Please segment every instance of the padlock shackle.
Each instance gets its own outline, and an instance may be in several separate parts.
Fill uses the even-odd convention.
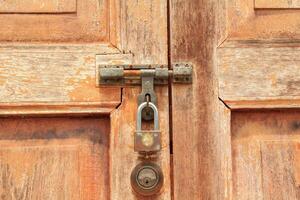
[[[146,106],[147,108],[147,104],[151,109],[152,107],[152,109],[154,113],[154,130],[159,130],[159,121],[158,110],[156,106],[151,102],[142,102],[144,103],[140,104],[137,110],[137,123],[136,127],[137,131],[141,131],[142,129],[142,111]]]

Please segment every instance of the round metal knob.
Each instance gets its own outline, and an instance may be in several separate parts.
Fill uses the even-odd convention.
[[[132,172],[131,177],[131,184],[135,192],[141,195],[145,196],[149,196],[157,194],[161,190],[163,183],[163,175],[162,171],[160,167],[154,163],[150,162],[143,162],[136,166]]]

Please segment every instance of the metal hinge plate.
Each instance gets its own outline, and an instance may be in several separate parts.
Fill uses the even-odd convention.
[[[99,65],[99,71],[100,85],[134,85],[141,84],[142,76],[152,76],[154,79],[154,84],[158,84],[163,85],[169,83],[169,78],[172,78],[173,83],[192,83],[192,72],[193,72],[191,64],[172,64],[172,69],[168,69],[168,65]]]

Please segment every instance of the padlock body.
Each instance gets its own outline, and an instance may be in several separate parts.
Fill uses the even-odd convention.
[[[140,131],[137,131],[135,132],[134,149],[136,152],[145,153],[149,153],[153,152],[153,153],[157,152],[161,150],[161,133],[160,131],[152,130],[144,130]]]

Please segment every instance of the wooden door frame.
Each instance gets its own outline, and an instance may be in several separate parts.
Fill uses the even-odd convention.
[[[0,44],[0,60],[4,60],[2,68],[7,73],[1,78],[4,82],[3,100],[0,104],[0,115],[5,117],[14,116],[50,116],[102,115],[109,116],[111,121],[110,146],[110,170],[110,199],[148,199],[143,197],[139,197],[133,193],[130,183],[130,173],[137,163],[141,162],[133,148],[137,102],[137,96],[140,91],[140,87],[130,87],[126,88],[114,87],[100,87],[96,68],[100,64],[167,64],[168,59],[167,32],[167,2],[163,0],[147,1],[139,1],[131,0],[117,1],[113,0],[107,5],[117,11],[110,13],[110,41],[107,45],[94,43],[88,44],[48,44],[4,43]],[[155,199],[171,199],[171,187],[169,143],[169,100],[167,87],[155,87],[159,99],[158,104],[163,143],[163,149],[157,161],[161,166],[165,176],[163,188],[160,195]],[[18,93],[10,92],[7,80],[18,88]],[[59,76],[60,85],[53,85],[50,80],[56,80],[56,76]],[[30,67],[24,71],[23,67],[33,63],[40,67]],[[36,74],[42,76],[42,81],[39,76],[31,78],[32,70]],[[63,71],[54,72],[52,68],[59,69],[61,65]],[[60,62],[60,58],[65,59]],[[59,87],[62,91],[57,91]]]
[[[182,62],[193,62],[194,70],[193,85],[188,87],[180,85],[172,85],[172,102],[173,158],[173,173],[174,177],[173,184],[174,200],[185,199],[195,200],[202,199],[227,199],[228,194],[226,177],[224,178],[226,171],[222,169],[224,161],[227,161],[222,152],[226,149],[221,145],[225,139],[219,137],[220,131],[220,120],[221,114],[220,110],[226,109],[223,104],[218,98],[218,83],[216,73],[217,68],[216,63],[216,48],[226,38],[225,7],[225,0],[208,0],[204,1],[194,0],[170,0],[170,21],[171,33],[170,38],[171,48],[171,63]]]
[[[227,0],[209,0],[205,1],[193,0],[170,0],[171,24],[171,63],[180,62],[192,62],[194,66],[194,81],[192,86],[188,87],[177,85],[172,86],[173,171],[174,177],[173,183],[174,199],[232,199],[232,168],[231,145],[231,112],[235,110],[252,109],[300,108],[299,98],[300,88],[296,85],[299,81],[299,72],[295,72],[299,60],[296,55],[299,50],[299,40],[275,40],[266,42],[258,41],[233,41],[228,37]],[[276,58],[269,72],[269,77],[262,79],[263,71],[259,66],[270,66],[271,60],[276,57],[285,58],[283,62]],[[253,57],[251,66],[246,70],[244,60]],[[237,82],[237,77],[248,80],[244,82]],[[283,70],[280,66],[288,66]]]

